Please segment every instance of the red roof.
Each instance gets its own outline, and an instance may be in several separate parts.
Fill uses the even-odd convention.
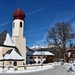
[[[24,20],[25,16],[24,12],[19,8],[15,11],[14,11],[13,15],[14,19],[19,19]]]

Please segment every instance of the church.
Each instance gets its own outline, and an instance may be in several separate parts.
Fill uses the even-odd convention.
[[[14,66],[21,65],[25,65],[26,63],[26,38],[24,36],[24,24],[25,20],[24,22],[25,14],[19,7],[18,9],[13,12],[13,16],[12,27],[12,37],[10,37],[9,32],[8,34],[7,30],[4,30],[0,35],[0,65],[5,64],[3,65],[10,65]],[[4,60],[4,63],[3,62]]]

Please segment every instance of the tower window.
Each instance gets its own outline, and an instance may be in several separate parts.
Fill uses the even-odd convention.
[[[13,29],[15,26],[15,22],[13,22]]]
[[[20,27],[22,27],[22,22],[20,22]]]

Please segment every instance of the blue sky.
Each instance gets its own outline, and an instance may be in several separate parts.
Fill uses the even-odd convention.
[[[70,24],[71,24],[75,31],[75,0],[4,0],[0,0],[0,34],[3,30],[7,29],[10,35],[12,34],[12,23],[13,17],[12,15],[14,11],[18,8],[19,2],[20,1],[20,8],[24,11],[26,15],[25,22],[25,27],[24,34],[26,38],[27,42],[26,40],[26,45],[30,47],[30,46],[39,45],[46,45],[46,38],[47,32],[51,27],[55,25],[55,23],[64,21],[69,23]]]

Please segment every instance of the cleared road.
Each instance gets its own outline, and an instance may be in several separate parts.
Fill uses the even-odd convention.
[[[56,66],[55,68],[51,69],[44,70],[36,72],[27,73],[23,73],[11,74],[0,74],[1,75],[75,75],[75,73],[73,73],[67,72],[67,70],[65,66],[61,65],[62,66]]]

